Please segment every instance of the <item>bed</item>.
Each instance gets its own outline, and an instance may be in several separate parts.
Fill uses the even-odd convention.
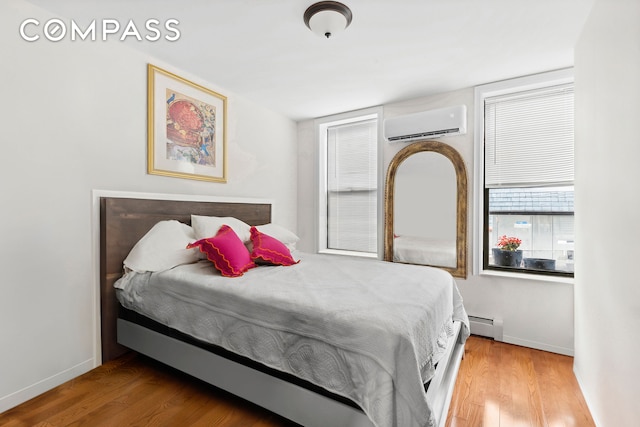
[[[404,286],[411,286],[409,277],[428,270],[432,281],[454,280],[441,270],[369,260],[347,260],[343,257],[326,258],[320,255],[291,252],[301,262],[291,267],[258,267],[239,277],[218,283],[213,288],[229,290],[233,294],[205,297],[203,293],[215,271],[207,260],[181,266],[161,274],[128,275],[122,280],[122,263],[134,244],[159,221],[176,220],[189,225],[191,215],[232,216],[254,226],[271,222],[271,205],[256,203],[232,203],[102,198],[100,202],[102,346],[103,363],[131,349],[161,361],[306,426],[347,426],[444,425],[455,379],[468,332],[468,323],[455,284],[433,286],[429,292],[441,299],[451,299],[452,311],[439,314],[449,320],[431,328],[437,331],[422,354],[402,339],[391,345],[381,345],[395,339],[391,332],[410,317],[406,312],[414,311],[406,301],[401,315],[391,325],[376,323],[388,310],[394,316],[387,299]],[[131,303],[135,296],[151,288],[162,288],[170,291],[157,294],[155,304],[176,289],[180,289],[181,297],[170,302],[169,314],[157,315]],[[371,273],[352,290],[336,285],[332,291],[337,297],[333,303],[317,289],[339,281],[356,271]],[[383,283],[373,283],[390,265],[407,275],[406,280],[385,291]],[[365,310],[368,303],[354,297],[354,292],[364,294],[373,287],[380,303],[376,310]],[[408,335],[420,341],[428,322],[421,322],[418,327],[408,328]],[[287,288],[296,290],[296,295],[278,305],[270,301],[287,293]],[[199,322],[210,326],[204,334],[191,326]],[[198,282],[198,277],[206,281],[189,290],[182,283]],[[122,288],[136,289],[127,297],[122,295]],[[325,277],[325,270],[334,274],[318,282],[310,279]],[[351,330],[359,323],[364,323],[365,329]],[[237,295],[239,289],[249,289],[246,295]],[[195,321],[183,316],[196,312]],[[222,302],[218,304],[201,304],[204,300]],[[269,347],[277,349],[273,354],[262,350]],[[119,288],[120,305],[116,296],[116,281]],[[215,334],[215,330],[231,331],[226,334]],[[404,354],[402,359],[394,359],[395,353]],[[367,318],[366,311],[373,312],[375,316]],[[354,271],[351,261],[359,263]],[[148,285],[153,275],[154,285]]]

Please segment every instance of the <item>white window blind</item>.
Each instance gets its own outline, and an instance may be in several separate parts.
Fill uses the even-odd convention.
[[[485,98],[485,188],[512,187],[529,187],[545,185],[572,185],[574,178],[574,96],[573,83],[547,88],[489,98]]]
[[[377,119],[327,127],[327,248],[375,253],[377,248]]]

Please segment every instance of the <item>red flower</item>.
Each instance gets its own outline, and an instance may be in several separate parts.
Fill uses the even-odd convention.
[[[517,250],[521,243],[522,243],[521,239],[520,239],[516,237],[508,237],[504,235],[500,237],[498,243],[497,241],[497,246],[503,250],[513,251]]]

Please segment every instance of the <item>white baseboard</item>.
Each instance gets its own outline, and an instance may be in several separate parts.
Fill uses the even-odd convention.
[[[504,342],[540,350],[556,353],[569,356],[574,356],[574,350],[570,348],[567,348],[551,345],[544,343],[522,339],[516,337],[504,335],[503,340]]]
[[[0,397],[0,413],[12,408],[33,398],[49,390],[74,378],[87,372],[95,367],[94,363],[94,359],[90,359],[79,364],[36,383],[6,396]]]
[[[591,404],[592,401],[589,394],[585,392],[585,388],[582,385],[583,383],[581,379],[581,375],[579,373],[575,368],[575,363],[573,371],[577,381],[580,389],[584,398],[592,418],[594,420],[594,424],[598,427],[602,425],[602,424],[598,422],[597,418],[591,409],[593,407]]]

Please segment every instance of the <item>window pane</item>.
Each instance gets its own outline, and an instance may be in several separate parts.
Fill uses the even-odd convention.
[[[489,254],[489,265],[498,267],[502,266],[541,271],[573,272],[574,254],[574,226],[573,187],[564,187],[560,188],[527,188],[489,189]],[[518,249],[522,251],[522,261],[517,264],[502,265],[492,248],[497,248],[500,236],[516,237],[522,241]]]
[[[377,120],[367,120],[336,126],[329,126],[327,133],[327,247],[333,249],[377,253]]]

